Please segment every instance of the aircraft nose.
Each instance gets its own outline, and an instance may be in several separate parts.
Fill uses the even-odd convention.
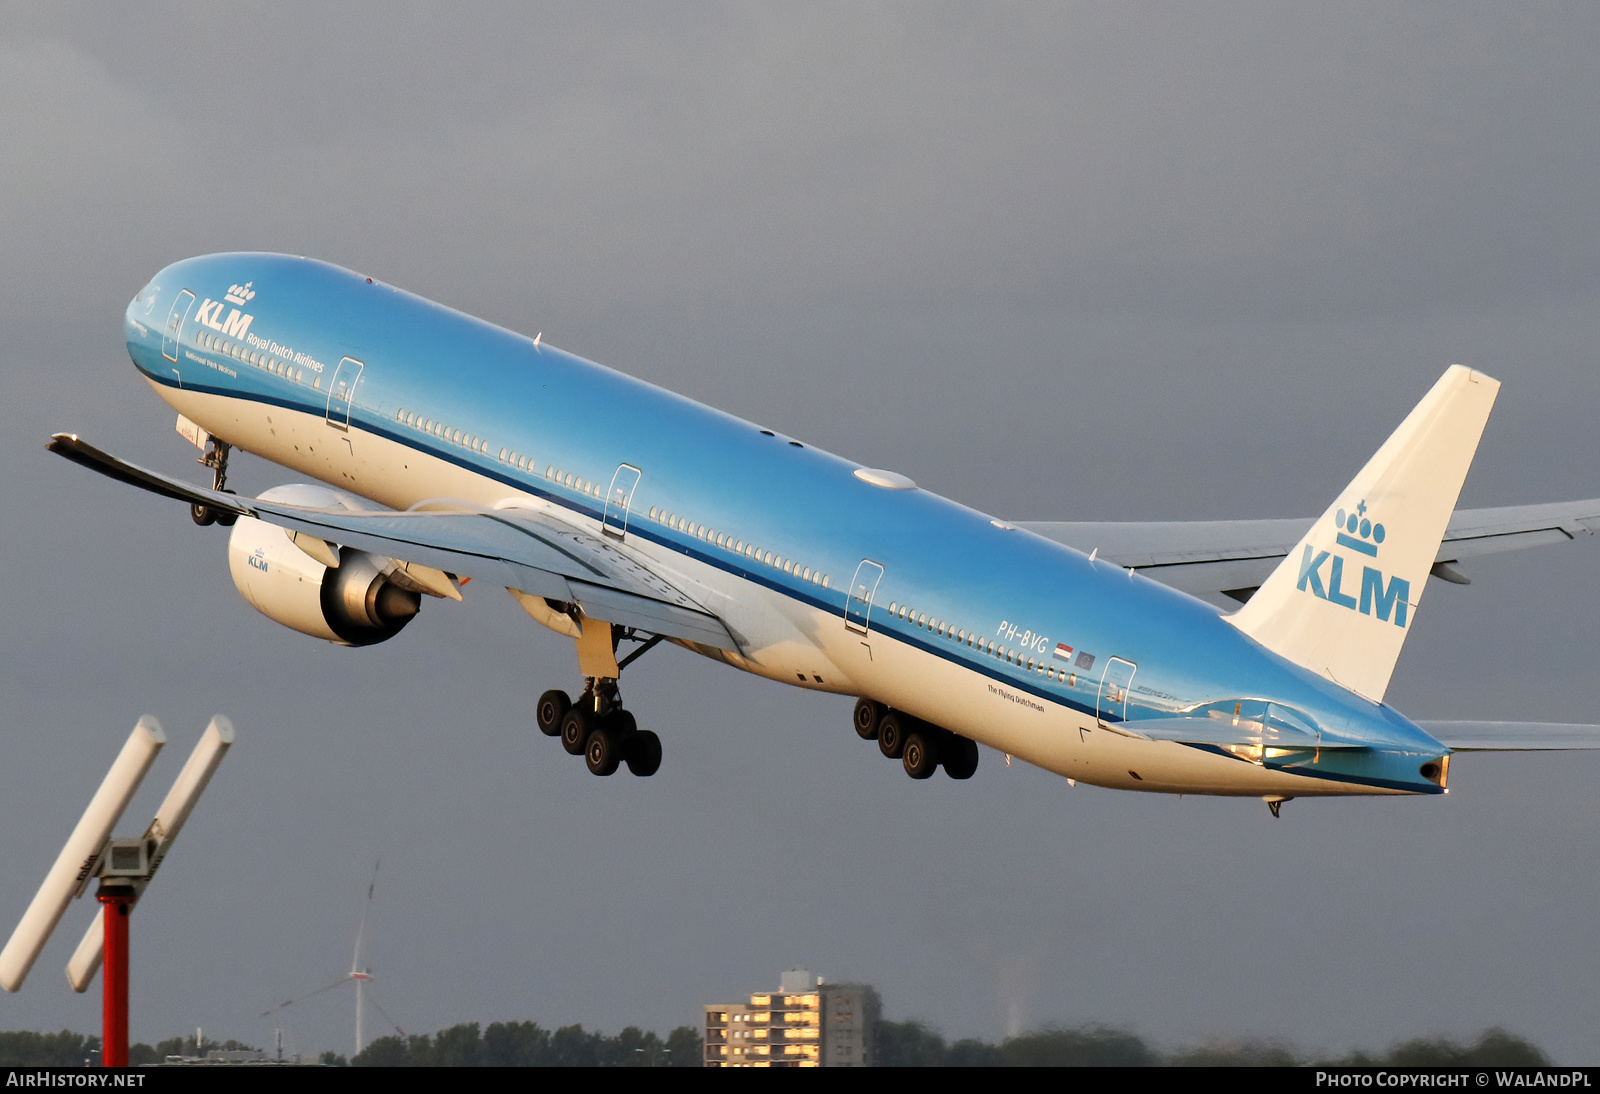
[[[148,324],[156,312],[161,289],[154,281],[139,290],[128,303],[125,313],[127,318]]]

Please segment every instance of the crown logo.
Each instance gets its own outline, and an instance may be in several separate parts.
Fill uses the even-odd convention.
[[[251,287],[254,282],[248,282],[241,286],[236,284],[231,285],[225,297],[226,301],[238,305],[243,306],[253,299],[256,294]]]
[[[1336,511],[1335,525],[1339,530],[1336,539],[1338,544],[1372,557],[1377,555],[1378,547],[1385,539],[1385,527],[1380,523],[1375,523],[1367,517],[1368,509],[1363,498],[1352,512],[1341,508]]]

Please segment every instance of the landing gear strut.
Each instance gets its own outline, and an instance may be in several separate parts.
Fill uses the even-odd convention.
[[[212,436],[208,441],[206,452],[197,461],[213,470],[213,490],[218,492],[233,493],[225,488],[227,468],[231,445]],[[230,511],[220,510],[200,502],[193,502],[191,506],[191,517],[196,525],[207,526],[216,523],[225,527],[232,526],[237,521],[237,514]]]
[[[624,763],[635,777],[648,777],[655,774],[660,766],[662,751],[659,737],[652,731],[639,729],[632,714],[622,708],[617,678],[589,676],[583,693],[574,701],[562,690],[550,690],[541,695],[536,708],[536,722],[541,732],[548,736],[559,737],[565,751],[574,756],[583,756],[590,772],[598,776],[610,776]],[[619,663],[618,671],[661,640],[657,636],[641,642],[640,646]],[[617,637],[634,637],[631,632]]]

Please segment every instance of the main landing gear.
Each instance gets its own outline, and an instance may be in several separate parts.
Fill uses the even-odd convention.
[[[596,776],[612,776],[624,763],[633,775],[647,778],[658,771],[663,753],[659,737],[652,731],[639,729],[632,714],[621,706],[616,676],[587,676],[585,691],[574,701],[561,690],[549,690],[540,697],[536,711],[536,724],[545,735],[560,738],[566,753],[584,756],[589,771]],[[642,644],[615,665],[617,672],[661,641],[658,635],[645,641],[616,627],[609,636],[613,645],[619,637],[630,637]]]
[[[976,742],[968,738],[863,697],[855,706],[854,723],[857,734],[865,740],[876,740],[883,756],[901,760],[907,774],[914,779],[927,779],[942,765],[949,777],[959,780],[970,779],[979,765],[979,752]]]
[[[536,713],[537,726],[546,736],[560,737],[564,750],[572,755],[582,755],[590,772],[598,776],[609,776],[625,763],[632,774],[641,777],[652,776],[659,769],[662,753],[660,739],[653,731],[638,729],[633,715],[618,705],[616,679],[589,679],[585,691],[573,702],[563,690],[549,690],[540,697]]]
[[[213,490],[218,492],[233,493],[225,488],[228,459],[231,449],[229,444],[212,437],[203,456],[198,461],[213,470]],[[237,513],[217,509],[200,502],[192,502],[191,507],[191,516],[195,524],[205,527],[214,523],[227,527],[236,523]]]

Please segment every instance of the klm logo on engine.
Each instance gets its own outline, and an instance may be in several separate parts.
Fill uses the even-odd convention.
[[[231,285],[223,301],[214,301],[209,298],[204,299],[196,314],[197,321],[228,337],[244,339],[253,319],[252,315],[244,313],[242,309],[256,294],[251,288],[253,281],[242,285]],[[226,319],[220,318],[225,303],[239,305],[230,309]]]
[[[264,572],[268,572],[269,565],[263,548],[258,547],[247,561],[250,566]]]
[[[1398,577],[1389,578],[1386,586],[1384,574],[1374,566],[1363,563],[1358,596],[1344,591],[1346,562],[1350,561],[1353,569],[1356,562],[1333,550],[1318,550],[1307,544],[1300,562],[1297,589],[1338,605],[1388,622],[1392,614],[1394,625],[1404,628],[1408,620],[1409,581]],[[1363,499],[1352,513],[1339,508],[1335,516],[1336,546],[1375,560],[1385,537],[1385,527],[1368,519],[1368,508]]]

